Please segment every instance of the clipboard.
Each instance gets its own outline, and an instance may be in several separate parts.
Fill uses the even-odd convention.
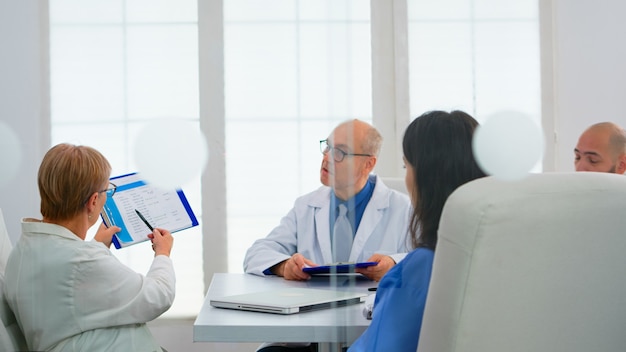
[[[109,180],[118,187],[113,197],[108,197],[101,213],[102,220],[107,227],[114,225],[119,226],[122,230],[113,236],[112,242],[117,250],[118,249],[149,240],[148,235],[152,232],[137,214],[138,209],[152,226],[166,229],[173,233],[199,225],[198,221],[182,189],[176,189],[166,190],[154,187],[145,182],[137,172],[124,175],[113,177]]]
[[[361,268],[378,265],[378,262],[360,262],[356,263],[336,263],[311,267],[307,267],[303,268],[303,272],[305,272],[311,275],[322,274],[332,274],[336,273],[339,274],[350,273],[354,273],[356,268]]]

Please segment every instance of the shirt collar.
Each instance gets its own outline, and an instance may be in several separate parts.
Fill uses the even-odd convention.
[[[62,226],[50,223],[45,223],[40,220],[32,218],[22,218],[22,229],[23,233],[27,233],[53,235],[69,239],[74,240],[82,241],[82,239],[68,229]]]
[[[340,199],[332,191],[331,204],[331,209],[335,209],[341,204],[345,204],[349,211],[354,209],[364,202],[368,201],[372,192],[374,184],[369,177],[364,187],[357,194],[345,201]]]

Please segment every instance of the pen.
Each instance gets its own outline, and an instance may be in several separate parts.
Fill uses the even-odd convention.
[[[139,217],[151,231],[155,230],[153,228],[141,213],[136,209],[135,210],[135,211]]]
[[[372,288],[368,288],[368,291],[377,291],[377,287],[370,287]]]

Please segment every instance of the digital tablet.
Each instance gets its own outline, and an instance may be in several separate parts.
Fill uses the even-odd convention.
[[[306,267],[302,270],[307,273],[312,275],[317,274],[342,273],[350,273],[354,272],[356,268],[361,268],[378,265],[378,262],[361,262],[357,263],[339,263],[323,265],[318,266],[314,267]]]

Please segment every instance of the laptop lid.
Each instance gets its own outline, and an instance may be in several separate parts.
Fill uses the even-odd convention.
[[[363,302],[367,296],[367,293],[350,292],[342,291],[292,287],[252,293],[227,296],[223,297],[210,299],[210,304],[215,307],[260,312],[280,314],[291,314],[308,311],[322,309],[344,306]]]

